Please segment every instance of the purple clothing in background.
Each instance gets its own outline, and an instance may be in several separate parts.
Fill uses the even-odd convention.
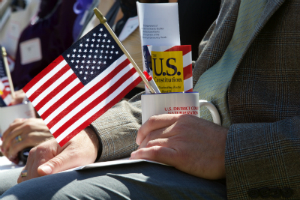
[[[87,16],[87,12],[89,11],[90,7],[92,4],[93,0],[77,0],[73,7],[74,13],[78,15],[75,21],[73,28],[73,37],[74,43],[78,38],[84,23],[83,18],[86,18]]]
[[[73,10],[73,6],[76,1],[74,0],[58,0],[57,5],[53,6],[53,0],[47,0],[51,6],[47,6],[41,7],[38,16],[40,17],[36,23],[25,28],[21,35],[19,39],[14,71],[12,73],[12,77],[14,85],[16,89],[21,89],[34,77],[46,67],[54,60],[65,51],[68,47],[72,45],[73,41],[72,32],[75,20],[77,16]],[[41,49],[42,59],[38,61],[23,65],[21,63],[20,43],[34,38],[40,38],[41,44]],[[49,7],[53,7],[53,10],[51,12],[43,11],[43,9],[49,9]]]

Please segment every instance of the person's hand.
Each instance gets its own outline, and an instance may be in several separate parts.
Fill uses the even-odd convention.
[[[182,171],[192,175],[208,179],[219,179],[225,177],[225,148],[228,129],[205,120],[191,115],[176,115],[166,114],[162,115],[152,116],[149,120],[142,125],[138,132],[136,141],[139,146],[139,149],[131,154],[131,159],[146,159],[163,163],[174,167]]]
[[[15,91],[15,97],[12,99],[11,104],[12,105],[20,104],[24,101],[23,100],[25,97],[26,96],[23,90],[21,89],[22,90]]]
[[[52,174],[76,167],[89,164],[94,162],[97,157],[98,150],[99,146],[98,138],[97,137],[91,128],[86,128],[74,137],[61,148],[54,138],[45,142],[32,149],[29,153],[29,156],[27,160],[27,163],[23,170],[27,170],[27,176],[22,178],[21,174],[18,179],[18,183],[34,178],[38,177]]]
[[[19,152],[28,147],[32,147],[37,145],[53,137],[48,128],[42,119],[34,118],[28,119],[16,119],[3,134],[2,138],[3,142],[1,148],[1,150],[6,157],[13,162],[18,163],[18,152]],[[15,140],[18,136],[21,140]]]

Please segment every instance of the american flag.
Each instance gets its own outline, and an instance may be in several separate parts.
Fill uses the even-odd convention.
[[[11,90],[9,84],[7,76],[5,69],[5,67],[3,57],[1,52],[0,61],[0,96],[1,98],[4,102],[6,106],[10,105],[12,98],[10,94]],[[2,49],[1,47],[0,45],[0,49]]]
[[[192,56],[191,47],[190,45],[172,46],[157,46],[145,45],[144,47],[143,45],[143,50],[145,65],[148,68],[146,69],[149,74],[152,74],[152,70],[151,53],[153,51],[162,51],[166,52],[171,51],[182,51],[183,59],[183,68],[184,88],[184,92],[193,92],[193,81],[192,62]]]
[[[119,101],[131,90],[141,82],[141,78],[103,24],[100,24],[73,45],[54,61],[23,88],[29,100],[31,101],[38,113],[44,121],[59,144],[62,146],[78,133],[86,127]]]

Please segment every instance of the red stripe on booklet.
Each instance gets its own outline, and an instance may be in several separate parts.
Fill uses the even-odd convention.
[[[192,64],[189,65],[183,68],[183,70],[184,80],[185,80],[193,76],[193,73]]]
[[[176,46],[169,48],[171,49],[166,50],[166,52],[171,51],[182,51],[183,55],[183,56],[190,52],[191,52],[191,45],[182,45],[180,46]]]

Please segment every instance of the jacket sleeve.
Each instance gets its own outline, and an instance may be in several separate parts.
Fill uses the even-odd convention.
[[[96,161],[104,161],[122,158],[130,156],[131,152],[137,149],[136,138],[138,129],[140,128],[142,122],[141,111],[140,94],[127,101],[122,101],[117,104],[110,109],[104,114],[91,124],[94,129],[98,135],[101,141],[102,145],[102,152],[100,158]]]
[[[300,199],[300,190],[299,186],[300,174],[300,116],[289,118],[273,123],[263,123],[235,124],[230,127],[227,139],[225,160],[227,185],[228,199],[252,199],[249,197],[275,197],[279,195],[283,197],[292,197],[292,199]]]

